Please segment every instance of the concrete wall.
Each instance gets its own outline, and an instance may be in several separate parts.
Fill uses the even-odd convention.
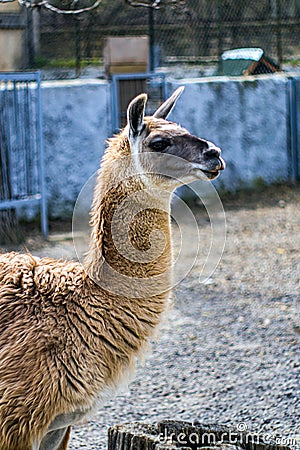
[[[44,141],[46,168],[46,178],[48,194],[49,212],[52,217],[68,216],[72,214],[74,203],[83,185],[94,172],[98,169],[100,160],[104,150],[106,140],[111,131],[109,101],[110,103],[109,85],[102,81],[59,81],[54,82],[44,82],[42,92],[43,103]]]
[[[170,81],[168,88],[170,92],[180,85],[185,85],[185,90],[170,118],[178,122],[194,134],[212,141],[221,147],[227,164],[227,169],[216,182],[217,186],[232,189],[259,184],[262,180],[268,183],[289,179],[290,167],[287,120],[288,116],[287,94],[288,84],[286,77],[279,75],[265,77],[240,79],[199,79]],[[46,169],[50,215],[56,217],[70,215],[75,201],[82,186],[97,168],[105,146],[105,140],[111,135],[110,108],[110,88],[106,82],[81,80],[64,82],[43,82],[44,134],[46,158]]]

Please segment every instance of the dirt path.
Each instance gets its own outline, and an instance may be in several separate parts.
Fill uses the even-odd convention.
[[[271,187],[262,192],[250,193],[224,199],[227,223],[227,242],[223,257],[209,284],[199,284],[199,265],[195,265],[189,274],[175,290],[174,306],[169,319],[162,327],[160,340],[144,365],[138,368],[135,379],[125,393],[119,395],[96,413],[92,420],[74,429],[70,449],[96,449],[105,447],[107,426],[117,423],[135,421],[155,422],[162,419],[195,420],[245,426],[255,431],[259,430],[268,437],[281,436],[300,439],[300,215],[300,186],[294,187]],[[53,230],[51,243],[39,249],[39,241],[30,237],[26,244],[36,254],[57,257],[74,257],[73,241],[65,239],[67,235],[58,236],[57,230]],[[200,233],[203,245],[207,244],[207,236],[210,232],[210,225],[201,207],[193,210],[200,226]]]

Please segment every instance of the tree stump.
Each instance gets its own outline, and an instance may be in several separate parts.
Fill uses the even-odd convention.
[[[23,235],[20,228],[17,217],[15,209],[9,209],[7,210],[0,210],[0,245],[4,245],[17,244],[21,243],[23,240]]]
[[[167,420],[160,422],[156,425],[152,425],[134,422],[129,424],[122,424],[109,428],[108,435],[108,450],[168,450],[185,449],[196,450],[200,448],[203,450],[211,449],[220,450],[292,450],[289,446],[279,445],[268,437],[268,439],[254,431],[250,432],[243,423],[236,427],[228,427],[223,425],[213,424],[193,424],[188,422]]]

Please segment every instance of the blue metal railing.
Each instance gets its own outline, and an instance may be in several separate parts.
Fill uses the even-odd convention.
[[[300,129],[299,123],[300,115],[300,77],[297,77],[289,79],[289,118],[290,140],[291,166],[292,170],[291,177],[292,181],[296,181],[299,180],[300,174],[300,139],[299,135]]]
[[[42,127],[41,88],[41,72],[28,72],[26,73],[0,73],[0,210],[24,207],[31,207],[36,205],[40,207],[42,233],[45,238],[48,234],[46,191],[44,165],[44,157]]]

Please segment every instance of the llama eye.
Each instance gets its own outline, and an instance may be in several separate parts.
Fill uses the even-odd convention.
[[[156,140],[149,143],[149,146],[152,150],[157,151],[163,151],[171,144],[170,140],[166,139],[158,139],[160,140]]]

